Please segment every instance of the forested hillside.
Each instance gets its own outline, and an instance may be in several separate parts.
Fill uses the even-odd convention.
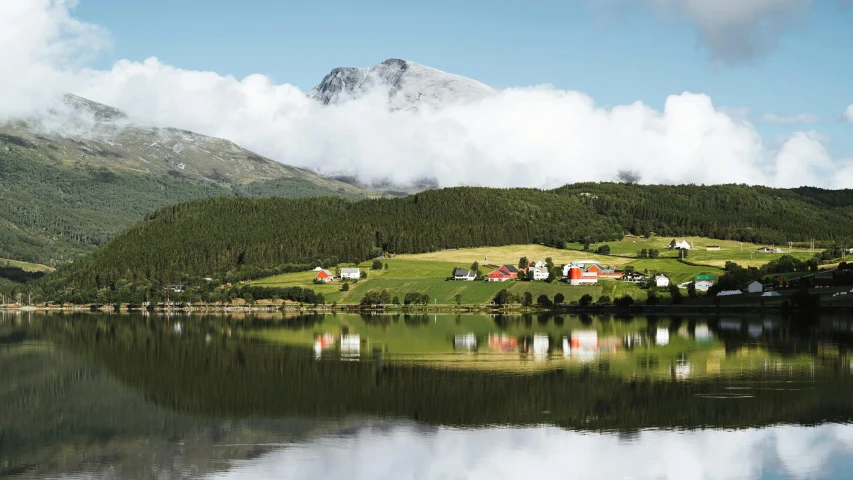
[[[123,118],[120,111],[70,96],[74,107],[83,109],[79,114],[93,115],[96,120],[84,130],[71,124],[75,120],[61,119],[67,131],[44,131],[38,120],[13,122],[0,125],[0,210],[0,257],[46,264],[60,264],[103,245],[118,232],[143,218],[146,213],[158,208],[190,199],[220,196],[277,196],[289,198],[329,195],[363,199],[368,193],[343,183],[325,179],[311,173],[266,159],[226,141],[178,130],[148,128],[111,123]]]
[[[628,234],[643,235],[652,232],[660,236],[697,236],[781,245],[791,242],[803,242],[813,239],[829,242],[853,238],[850,234],[853,229],[853,190],[826,190],[817,188],[779,189],[758,186],[732,185],[699,186],[695,185],[647,185],[608,183],[584,183],[564,186],[553,192],[563,195],[580,196],[598,214],[623,227]]]
[[[853,222],[844,208],[825,205],[815,198],[792,191],[737,186],[707,187],[645,186],[617,184],[584,184],[548,191],[525,189],[495,189],[467,187],[430,191],[404,198],[349,201],[329,197],[297,200],[220,198],[190,201],[151,213],[145,221],[122,233],[105,248],[46,278],[49,290],[69,287],[102,288],[120,280],[166,283],[187,277],[248,278],[256,270],[365,260],[376,247],[391,253],[420,253],[440,249],[534,243],[559,246],[569,241],[610,241],[639,228],[660,228],[666,236],[702,235],[762,242],[799,241],[814,237],[827,241],[853,240]]]

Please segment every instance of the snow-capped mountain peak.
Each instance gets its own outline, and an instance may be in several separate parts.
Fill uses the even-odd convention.
[[[463,103],[476,101],[494,94],[495,90],[484,84],[465,77],[448,73],[412,62],[399,59],[390,59],[369,68],[335,68],[309,93],[310,97],[326,105],[339,103],[380,89],[387,91],[390,108],[394,110],[405,109],[416,109],[423,104],[436,107],[452,103]]]

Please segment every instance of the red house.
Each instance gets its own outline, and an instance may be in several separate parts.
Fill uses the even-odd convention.
[[[330,271],[326,270],[320,270],[317,275],[315,279],[324,283],[328,283],[334,280],[334,276]]]
[[[503,282],[509,280],[518,279],[518,270],[516,267],[509,265],[502,265],[499,269],[495,270],[487,275],[488,282]]]

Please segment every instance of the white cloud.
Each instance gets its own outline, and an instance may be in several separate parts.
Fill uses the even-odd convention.
[[[749,122],[715,107],[707,95],[685,93],[669,96],[662,112],[640,102],[608,108],[599,106],[584,93],[542,87],[509,89],[478,102],[448,105],[442,108],[390,112],[382,92],[327,108],[307,98],[296,86],[274,83],[266,76],[254,75],[241,79],[214,73],[183,70],[151,58],[143,62],[119,61],[110,70],[92,70],[82,66],[95,49],[107,46],[107,36],[98,27],[81,23],[69,15],[70,2],[17,0],[0,4],[0,32],[6,32],[9,21],[28,26],[20,39],[0,33],[0,119],[30,113],[45,105],[45,99],[67,90],[126,110],[139,122],[182,128],[230,140],[282,162],[330,173],[352,173],[368,180],[390,179],[401,184],[425,176],[438,178],[443,186],[467,184],[548,187],[579,181],[615,180],[620,170],[638,171],[643,183],[746,183],[779,186],[842,186],[839,179],[852,177],[846,163],[829,155],[817,135],[792,136],[779,146],[769,146]]]
[[[761,121],[768,124],[785,125],[810,124],[819,123],[819,117],[813,114],[783,115],[768,113],[761,116]]]
[[[414,426],[396,425],[390,428],[363,427],[349,436],[321,438],[285,448],[246,462],[239,462],[232,470],[208,477],[222,479],[265,478],[318,478],[355,480],[373,478],[421,479],[446,478],[486,479],[501,478],[563,478],[590,479],[609,478],[698,480],[703,479],[757,478],[770,472],[798,478],[817,478],[832,472],[833,462],[853,453],[848,442],[853,427],[829,425],[817,428],[783,427],[734,431],[644,431],[627,441],[614,434],[581,433],[552,428],[495,428],[479,430],[464,430],[441,428],[426,432]]]
[[[848,122],[853,122],[853,105],[849,105],[845,111],[844,116],[845,120],[850,121]]]
[[[701,39],[708,48],[714,60],[723,63],[735,63],[753,59],[772,50],[776,45],[780,36],[789,29],[803,26],[809,15],[815,0],[638,0],[644,3],[660,7],[666,11],[673,12],[688,19],[695,24]]]

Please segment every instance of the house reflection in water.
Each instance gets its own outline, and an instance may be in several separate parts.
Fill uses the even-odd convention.
[[[324,351],[329,350],[336,342],[336,337],[332,334],[327,333],[315,336],[314,349],[315,357],[319,359]]]
[[[500,352],[508,352],[515,351],[518,347],[518,342],[515,337],[511,337],[505,334],[489,334],[488,341],[488,346],[491,351]]]
[[[599,349],[598,332],[593,329],[588,331],[582,331],[572,332],[568,342],[564,338],[564,355],[573,357],[581,361],[589,361],[595,358]]]
[[[691,365],[683,357],[678,360],[673,368],[673,372],[674,376],[677,380],[685,380],[689,378],[691,374]]]
[[[533,355],[535,360],[545,360],[548,356],[548,352],[550,344],[550,340],[548,336],[539,334],[541,335],[535,335],[533,339]]]
[[[665,346],[669,344],[670,339],[670,335],[668,329],[664,328],[657,328],[656,332],[655,343],[658,346]]]
[[[360,348],[361,344],[360,335],[356,334],[342,335],[340,343],[341,359],[358,360],[360,356]]]
[[[713,335],[707,325],[705,323],[696,325],[694,333],[696,343],[701,344],[705,344],[713,342]]]
[[[477,341],[476,337],[472,332],[467,334],[461,334],[455,335],[454,340],[454,348],[456,351],[471,352],[475,352],[477,349]]]

